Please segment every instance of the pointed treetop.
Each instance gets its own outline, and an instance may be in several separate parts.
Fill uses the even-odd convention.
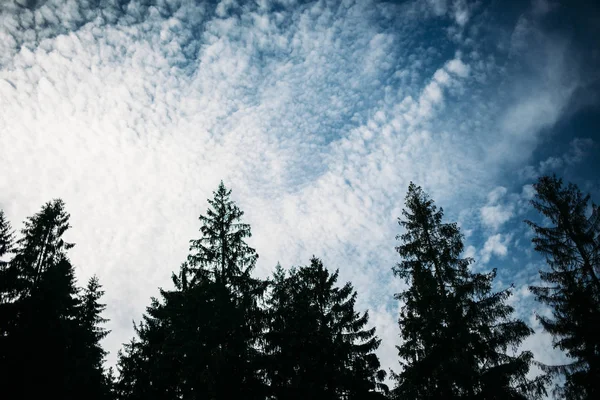
[[[10,223],[6,217],[4,211],[0,209],[0,257],[12,252],[12,248],[14,241],[14,232]]]
[[[187,258],[194,281],[210,275],[215,281],[219,280],[227,284],[231,284],[242,276],[247,276],[252,270],[258,257],[255,250],[246,244],[245,239],[251,237],[250,225],[240,222],[244,212],[230,198],[231,190],[227,189],[221,180],[217,190],[213,192],[214,197],[207,200],[210,206],[207,210],[205,215],[200,215],[202,238],[190,241],[190,250],[194,252]]]

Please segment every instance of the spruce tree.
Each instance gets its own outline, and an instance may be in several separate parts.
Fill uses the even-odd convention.
[[[8,254],[12,253],[13,246],[14,240],[14,233],[12,227],[10,223],[7,219],[3,210],[0,209],[0,271],[4,271],[8,266],[8,262],[4,259]]]
[[[11,272],[9,269],[9,255],[13,253],[14,237],[14,232],[10,223],[6,217],[3,210],[0,210],[0,305],[8,303],[11,298],[11,283],[14,279],[10,276]],[[4,320],[2,317],[0,320]],[[1,326],[0,329],[4,329]]]
[[[11,329],[12,321],[14,314],[11,300],[14,295],[12,288],[14,285],[14,279],[11,275],[11,271],[9,268],[9,256],[12,252],[14,240],[14,232],[2,209],[0,211],[0,376],[8,376],[10,366],[8,360],[9,345],[8,336]]]
[[[590,195],[584,196],[575,184],[563,185],[563,181],[555,176],[545,176],[540,178],[534,186],[536,194],[531,204],[548,222],[542,225],[530,221],[526,221],[536,234],[532,240],[537,251],[545,256],[549,270],[541,270],[539,275],[544,284],[530,288],[538,301],[551,307],[552,317],[537,315],[542,327],[553,336],[554,346],[566,352],[572,361],[564,365],[546,366],[542,367],[552,376],[560,375],[564,377],[564,385],[558,385],[555,390],[555,394],[570,399],[593,399],[600,398],[600,211],[597,205],[590,204]]]
[[[67,396],[72,356],[70,343],[75,326],[74,320],[77,290],[74,279],[73,270],[66,253],[72,245],[64,242],[61,237],[68,227],[68,215],[64,210],[62,201],[56,200],[44,205],[41,211],[26,220],[19,239],[14,250],[14,256],[8,267],[10,300],[4,307],[10,324],[5,335],[7,369],[7,392],[11,392],[11,387],[27,399],[38,384],[44,386],[49,394]]]
[[[264,370],[262,363],[261,341],[264,322],[264,317],[260,304],[266,289],[266,283],[252,276],[258,256],[255,250],[246,243],[246,239],[251,237],[251,229],[249,225],[242,222],[243,212],[230,197],[232,192],[221,181],[212,199],[208,199],[209,207],[204,215],[200,215],[202,237],[190,241],[190,254],[188,258],[190,283],[194,283],[207,278],[214,284],[214,300],[218,315],[214,324],[219,336],[218,353],[213,370],[221,395],[217,398],[225,398],[243,396],[247,398],[263,398],[266,389],[263,382]]]
[[[138,338],[126,346],[125,351],[120,353],[119,366],[120,376],[117,389],[123,399],[180,399],[230,399],[235,398],[264,399],[266,391],[263,380],[264,368],[261,364],[260,342],[263,320],[260,303],[266,284],[251,276],[257,257],[256,252],[245,241],[251,234],[249,225],[241,222],[242,212],[230,198],[230,193],[221,182],[213,198],[208,200],[210,206],[205,215],[200,215],[202,237],[191,241],[190,255],[177,274],[172,275],[174,290],[160,290],[160,299],[154,298],[136,329]]]
[[[396,376],[395,397],[402,399],[519,399],[539,398],[545,394],[543,377],[529,380],[527,376],[533,357],[531,351],[512,352],[532,331],[523,321],[512,318],[513,308],[505,302],[511,294],[509,289],[492,293],[492,284],[497,271],[484,274],[472,272],[469,268],[474,260],[460,257],[463,251],[463,238],[456,223],[443,223],[443,213],[421,188],[410,183],[402,216],[398,222],[406,231],[397,237],[402,243],[396,248],[402,259],[392,271],[410,285],[395,297],[403,303],[399,319],[402,344],[397,346],[403,369]]]
[[[75,283],[74,269],[66,253],[73,245],[64,241],[62,236],[69,227],[69,215],[60,199],[45,204],[39,212],[25,221],[25,225],[13,251],[14,255],[6,269],[9,278],[6,282],[7,300],[1,306],[4,319],[2,344],[3,356],[2,360],[6,383],[2,389],[23,398],[33,398],[41,387],[46,395],[65,399],[92,398],[96,396],[92,389],[80,383],[84,380],[95,379],[104,383],[103,371],[93,370],[85,361],[89,346],[98,345],[94,340],[86,342],[86,338],[95,337],[84,323],[80,310],[82,306],[78,288]]]
[[[309,266],[291,269],[288,275],[279,265],[273,277],[273,287],[268,301],[269,311],[269,326],[266,343],[269,365],[269,378],[273,399],[304,399],[308,398],[331,399],[365,399],[382,397],[388,388],[382,383],[385,375],[374,352],[381,342],[375,335],[375,328],[365,329],[368,322],[368,311],[360,314],[354,310],[357,294],[350,282],[337,288],[338,271],[330,274],[319,259],[312,257]]]
[[[111,397],[111,390],[112,382],[104,368],[104,363],[107,353],[102,347],[100,343],[110,332],[101,326],[109,321],[101,315],[107,306],[100,302],[104,292],[97,276],[92,276],[79,296],[77,315],[79,340],[77,341],[79,356],[76,360],[79,379],[76,379],[77,391],[89,399],[107,399]]]

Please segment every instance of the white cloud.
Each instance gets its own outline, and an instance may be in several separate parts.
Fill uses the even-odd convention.
[[[474,246],[470,245],[468,246],[467,246],[464,253],[464,257],[467,258],[474,258],[476,255],[476,249]]]
[[[461,27],[465,25],[468,21],[470,16],[470,12],[467,4],[465,0],[455,0],[453,4],[453,12],[456,23]]]
[[[511,235],[496,234],[489,237],[486,241],[480,253],[481,260],[484,264],[489,262],[492,256],[505,257],[508,253],[508,245],[510,244],[512,237]]]
[[[502,186],[498,186],[488,193],[487,199],[487,203],[485,206],[481,207],[479,211],[482,224],[486,227],[492,228],[493,230],[497,230],[514,216],[514,204],[508,199],[509,201],[503,204],[498,204],[500,200],[504,199],[507,194],[507,189]]]
[[[486,206],[482,207],[480,211],[483,224],[496,230],[502,225],[508,221],[513,216],[513,212],[512,207],[500,205],[493,206]]]
[[[478,195],[501,183],[497,171],[536,146],[524,148],[518,137],[530,135],[558,118],[570,90],[552,90],[528,76],[508,75],[525,92],[516,105],[499,96],[492,74],[500,69],[492,54],[481,53],[477,62],[467,54],[447,58],[447,44],[414,45],[426,34],[445,34],[439,19],[428,25],[431,15],[451,15],[464,25],[476,15],[455,13],[463,8],[443,1],[429,1],[430,11],[420,14],[421,2],[394,5],[352,1],[331,9],[324,2],[300,7],[290,3],[274,14],[265,6],[224,1],[214,7],[197,1],[159,2],[152,8],[134,0],[125,8],[86,9],[84,2],[49,0],[35,10],[17,9],[8,2],[0,4],[0,154],[8,173],[0,174],[0,203],[15,224],[52,197],[63,197],[72,216],[73,259],[81,281],[96,272],[105,286],[111,333],[105,341],[113,363],[120,345],[132,335],[131,320],[138,319],[158,286],[168,285],[171,272],[187,254],[188,240],[197,236],[197,218],[220,179],[225,179],[253,227],[252,243],[260,254],[258,273],[265,276],[279,260],[285,266],[307,262],[312,253],[323,258],[328,268],[340,267],[341,281],[352,280],[358,290],[360,307],[370,307],[372,319],[386,341],[380,352],[385,368],[395,366],[395,303],[391,297],[401,283],[391,277],[398,217],[409,180],[423,186],[450,216],[469,208],[475,216],[485,200]],[[506,189],[498,188],[481,216],[490,227],[498,228],[510,217]],[[510,237],[498,234],[487,239],[481,257],[506,256]],[[540,66],[552,84],[569,82],[571,65]],[[500,67],[509,75],[511,63],[519,64],[525,56],[517,54]],[[567,50],[548,44],[549,53],[564,56]],[[484,73],[488,83],[481,86],[475,75]],[[526,44],[534,39],[525,34],[518,39]]]
[[[530,184],[522,186],[522,190],[521,197],[526,200],[532,200],[535,195],[535,188]]]
[[[490,204],[495,204],[506,195],[507,191],[506,187],[500,186],[499,186],[495,188],[487,195],[489,205]]]
[[[598,144],[589,138],[576,138],[571,140],[567,151],[561,155],[557,156],[551,156],[546,159],[539,162],[537,166],[532,165],[528,165],[522,168],[519,172],[520,178],[533,180],[542,175],[548,175],[554,173],[560,174],[565,168],[576,165],[580,163],[587,158],[590,153],[593,153]]]
[[[459,59],[453,59],[446,64],[446,68],[448,71],[457,75],[460,77],[467,77],[469,73],[469,66],[464,63]]]

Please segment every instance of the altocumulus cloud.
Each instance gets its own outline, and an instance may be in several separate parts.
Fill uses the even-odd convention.
[[[540,21],[556,9],[538,1],[519,9],[509,21],[497,22],[493,5],[463,1],[416,1],[399,4],[365,1],[275,1],[202,3],[194,0],[114,1],[17,1],[0,4],[0,157],[4,170],[0,177],[0,205],[14,222],[24,219],[50,198],[63,197],[72,216],[73,257],[81,281],[96,272],[105,286],[111,333],[105,342],[113,364],[118,349],[132,334],[131,319],[138,319],[158,286],[169,285],[170,273],[187,254],[187,241],[199,235],[197,218],[220,179],[226,182],[253,227],[252,243],[260,254],[258,273],[266,277],[278,260],[285,266],[305,263],[315,253],[331,268],[340,268],[341,279],[354,281],[362,308],[368,308],[383,340],[379,353],[385,368],[396,368],[397,307],[391,296],[403,286],[391,277],[398,217],[409,180],[423,186],[472,236],[469,253],[491,264],[509,256],[514,238],[507,226],[525,195],[507,195],[507,188],[492,190],[506,184],[505,169],[546,165],[531,159],[536,148],[545,141],[544,129],[560,120],[573,92],[589,84],[591,75],[580,67],[567,38],[547,33]],[[580,160],[583,141],[575,142],[569,153],[554,156],[564,164]],[[531,274],[522,276],[516,298],[527,299]],[[527,345],[540,353],[539,339],[531,338]],[[529,184],[533,174],[520,174],[520,185]],[[531,306],[518,308],[520,315],[530,318]],[[546,351],[544,360],[556,360],[562,356]]]

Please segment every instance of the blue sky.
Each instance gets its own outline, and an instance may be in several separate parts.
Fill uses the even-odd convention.
[[[561,361],[532,315],[549,311],[533,303],[526,286],[535,282],[543,261],[532,252],[530,236],[522,220],[535,217],[530,211],[531,185],[539,174],[557,172],[600,199],[599,157],[600,11],[582,3],[536,0],[531,2],[407,1],[403,2],[347,1],[298,2],[294,0],[243,2],[229,0],[203,3],[193,0],[131,1],[19,0],[0,4],[0,158],[4,169],[0,177],[0,205],[16,225],[51,198],[63,197],[72,216],[73,259],[81,281],[96,273],[105,287],[111,333],[105,342],[113,364],[118,348],[133,335],[132,320],[138,320],[158,286],[168,286],[170,274],[188,254],[188,240],[198,236],[198,217],[219,181],[224,179],[254,230],[251,242],[260,255],[256,273],[267,277],[279,260],[284,267],[307,263],[313,253],[359,290],[359,307],[368,309],[383,341],[379,353],[385,368],[397,368],[397,309],[391,295],[404,287],[390,272],[398,258],[394,251],[397,221],[409,181],[419,184],[446,210],[447,219],[459,222],[466,237],[466,254],[475,258],[477,270],[498,269],[498,288],[515,283],[514,306],[537,332],[523,345],[544,362]]]

